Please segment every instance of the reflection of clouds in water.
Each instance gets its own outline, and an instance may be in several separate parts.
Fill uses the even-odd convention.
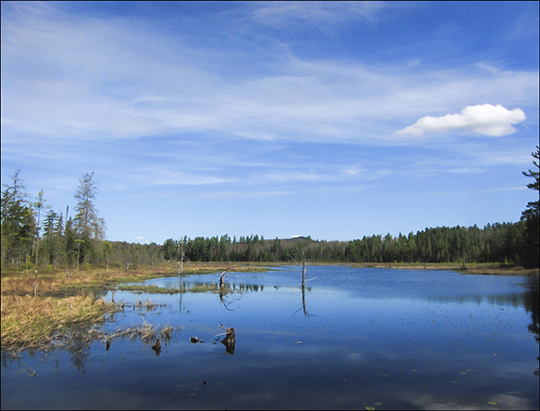
[[[276,397],[276,393],[268,390],[257,390],[257,391],[249,393],[242,394],[238,396],[237,400],[242,403],[246,403],[250,404],[259,403],[261,400],[264,401],[274,400]]]
[[[511,362],[513,363],[504,362],[493,368],[493,372],[495,372],[498,377],[507,378],[513,380],[527,374],[531,371],[531,366],[530,362]]]
[[[353,352],[346,355],[346,360],[351,363],[361,363],[365,361],[365,356],[361,353],[357,352]]]
[[[454,398],[446,400],[443,398],[436,398],[431,394],[424,394],[426,395],[412,396],[407,399],[414,405],[419,408],[434,410],[466,410],[491,409],[489,408],[506,410],[517,409],[533,409],[529,400],[518,396],[507,394],[497,394],[484,400],[480,399],[476,404],[470,402],[462,403],[456,402]],[[495,402],[496,404],[489,404],[489,402]]]

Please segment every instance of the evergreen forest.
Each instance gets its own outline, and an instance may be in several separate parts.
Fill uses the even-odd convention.
[[[193,238],[179,237],[167,239],[163,245],[105,241],[105,220],[99,217],[96,204],[97,184],[93,179],[93,173],[88,173],[80,179],[74,195],[77,202],[72,217],[67,207],[64,213],[53,210],[46,204],[43,190],[32,200],[26,191],[25,183],[18,169],[11,177],[11,183],[3,185],[1,197],[1,270],[9,268],[21,269],[46,268],[104,264],[126,267],[161,263],[165,261],[266,262],[289,262],[306,259],[312,262],[406,263],[499,263],[521,265],[527,268],[539,267],[539,201],[528,202],[519,222],[488,223],[485,227],[441,227],[429,228],[405,235],[374,235],[348,241],[320,241],[305,237],[286,239],[266,239],[257,235],[242,236],[238,238],[225,235],[208,238],[200,237]],[[533,154],[535,169],[522,173],[533,180],[527,187],[539,192],[539,146]]]

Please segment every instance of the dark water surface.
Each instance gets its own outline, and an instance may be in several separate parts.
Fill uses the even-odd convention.
[[[333,266],[308,266],[306,289],[303,297],[301,286],[301,267],[291,266],[261,274],[233,273],[226,277],[226,287],[235,291],[224,295],[212,293],[142,294],[116,291],[115,300],[131,303],[149,298],[160,307],[149,310],[129,306],[102,327],[105,331],[147,323],[178,327],[168,343],[163,342],[160,355],[138,339],[113,340],[108,351],[104,343],[79,344],[67,350],[56,350],[45,353],[23,351],[17,360],[2,353],[1,408],[174,408],[250,409],[273,408],[434,409],[538,409],[538,280],[523,277],[471,276],[445,271],[376,269]],[[151,279],[147,284],[176,288],[219,282],[219,274],[178,278]],[[235,328],[236,342],[233,355],[219,342],[220,324]],[[189,338],[195,336],[205,342],[193,344]]]

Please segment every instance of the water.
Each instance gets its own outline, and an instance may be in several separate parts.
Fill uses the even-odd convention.
[[[364,269],[335,266],[308,266],[306,289],[303,296],[301,286],[301,267],[289,266],[261,274],[233,273],[226,277],[226,287],[236,291],[221,296],[213,293],[155,294],[138,294],[116,291],[115,301],[135,302],[149,298],[160,306],[152,310],[127,307],[125,312],[116,314],[102,329],[111,330],[146,323],[179,327],[159,355],[138,339],[113,340],[108,352],[104,343],[81,344],[70,349],[47,352],[23,352],[18,360],[3,354],[2,381],[2,408],[152,408],[273,409],[277,408],[438,409],[538,409],[538,280],[520,277],[470,276],[447,271]],[[147,284],[177,288],[219,282],[219,274],[186,277],[149,280]],[[224,332],[220,326],[235,327],[236,341],[233,353],[215,335]],[[193,344],[189,338],[195,336],[205,342]]]

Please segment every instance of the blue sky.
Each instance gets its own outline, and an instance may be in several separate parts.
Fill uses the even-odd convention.
[[[316,2],[152,3],[108,2],[1,2],[1,175],[4,185],[18,168],[32,197],[44,188],[46,201],[57,213],[75,205],[73,195],[83,174],[94,171],[99,190],[96,205],[106,223],[108,240],[162,243],[166,238],[257,234],[268,238],[310,235],[315,239],[349,240],[372,234],[405,234],[429,227],[479,224],[518,220],[528,201],[534,200],[536,193],[526,188],[528,180],[521,172],[532,167],[532,156],[539,137],[539,2]]]

